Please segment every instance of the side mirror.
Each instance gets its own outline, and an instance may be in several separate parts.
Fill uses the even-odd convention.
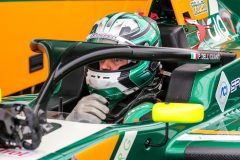
[[[160,147],[164,146],[168,142],[169,130],[169,124],[170,122],[177,123],[195,123],[200,122],[203,120],[204,116],[204,109],[203,105],[198,104],[184,103],[165,103],[161,102],[155,104],[152,109],[152,117],[153,121],[158,122],[164,122],[166,123],[165,132],[165,136],[161,143],[156,144],[152,142],[151,138],[148,138],[145,142],[145,146],[146,148],[151,147]]]
[[[200,122],[203,120],[204,116],[204,109],[203,105],[199,104],[183,103],[167,103],[159,102],[161,103],[156,103],[153,107],[152,111],[152,115],[153,121],[158,122],[164,122],[169,123],[167,122],[184,123],[195,123]]]

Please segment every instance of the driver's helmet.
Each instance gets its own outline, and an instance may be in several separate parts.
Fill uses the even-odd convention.
[[[133,13],[122,12],[109,15],[96,22],[87,38],[87,42],[108,43],[117,44],[134,45],[157,46],[161,46],[160,32],[156,23],[156,22],[148,17],[141,16]],[[88,65],[87,67],[86,82],[88,86],[90,93],[96,93],[102,95],[110,101],[115,101],[120,100],[127,96],[148,85],[153,81],[157,67],[154,66],[152,62],[148,61],[128,61],[130,63],[116,71],[103,70],[99,70],[99,64],[97,63]]]

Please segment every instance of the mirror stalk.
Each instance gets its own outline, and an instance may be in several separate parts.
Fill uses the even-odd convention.
[[[146,148],[153,147],[160,147],[164,146],[167,142],[168,141],[169,129],[169,123],[166,123],[165,135],[163,141],[161,143],[157,144],[152,143],[152,142],[151,138],[148,138],[145,142],[144,144]]]

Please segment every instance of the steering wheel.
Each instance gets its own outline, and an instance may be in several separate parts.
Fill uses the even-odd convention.
[[[37,117],[29,106],[24,104],[17,104],[5,105],[1,104],[2,106],[0,109],[0,127],[1,131],[0,136],[0,147],[9,148],[13,148],[22,147],[26,149],[33,150],[37,148],[40,144],[42,135],[42,132]],[[11,111],[8,109],[11,108]]]

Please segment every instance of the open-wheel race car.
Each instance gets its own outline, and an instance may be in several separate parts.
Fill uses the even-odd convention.
[[[50,61],[51,72],[39,94],[5,97],[1,103],[0,114],[0,159],[101,159],[184,159],[190,160],[200,159],[240,159],[240,137],[239,124],[240,78],[240,62],[235,53],[214,51],[201,51],[187,49],[160,47],[131,46],[97,43],[37,39],[31,42],[31,50],[40,53],[47,53]],[[144,100],[153,102],[154,106],[148,111],[147,116],[135,122],[124,121],[121,117],[135,115],[143,111],[130,105],[126,107],[118,107],[117,112],[113,108],[107,116],[107,123],[99,124],[92,124],[64,120],[67,115],[86,92],[84,85],[84,66],[93,62],[110,58],[116,58],[136,60],[159,61],[165,66],[171,66],[172,70],[169,82],[164,83],[166,89],[160,103],[155,96]],[[150,90],[153,95],[155,90]]]
[[[236,56],[239,52],[239,11],[237,7],[240,3],[236,0],[229,1],[225,0],[154,0],[148,13],[150,17],[156,20],[161,33],[162,47],[131,46],[42,39],[36,39],[32,41],[31,48],[37,55],[31,62],[31,70],[37,70],[42,67],[43,55],[48,57],[50,73],[39,94],[34,94],[4,97],[0,105],[0,159],[117,159],[173,159],[177,160],[185,159],[189,160],[206,159],[240,159],[239,105],[240,63]],[[132,61],[151,61],[161,65],[166,74],[160,74],[156,79],[159,85],[141,90],[141,98],[133,95],[132,100],[128,101],[129,105],[121,105],[111,108],[104,122],[100,124],[83,123],[73,119],[67,121],[67,118],[80,99],[86,95],[88,91],[85,79],[85,67],[102,60],[112,58],[128,59]],[[150,72],[143,70],[140,75],[152,79]],[[142,84],[140,78],[135,76],[135,83]],[[10,47],[1,47],[11,52]],[[124,76],[133,76],[133,73],[128,73]],[[1,78],[7,81],[7,75]],[[180,48],[191,48],[196,50],[184,49]],[[123,104],[128,100],[122,99]],[[126,86],[130,82],[124,82]],[[150,107],[145,107],[151,103]]]

